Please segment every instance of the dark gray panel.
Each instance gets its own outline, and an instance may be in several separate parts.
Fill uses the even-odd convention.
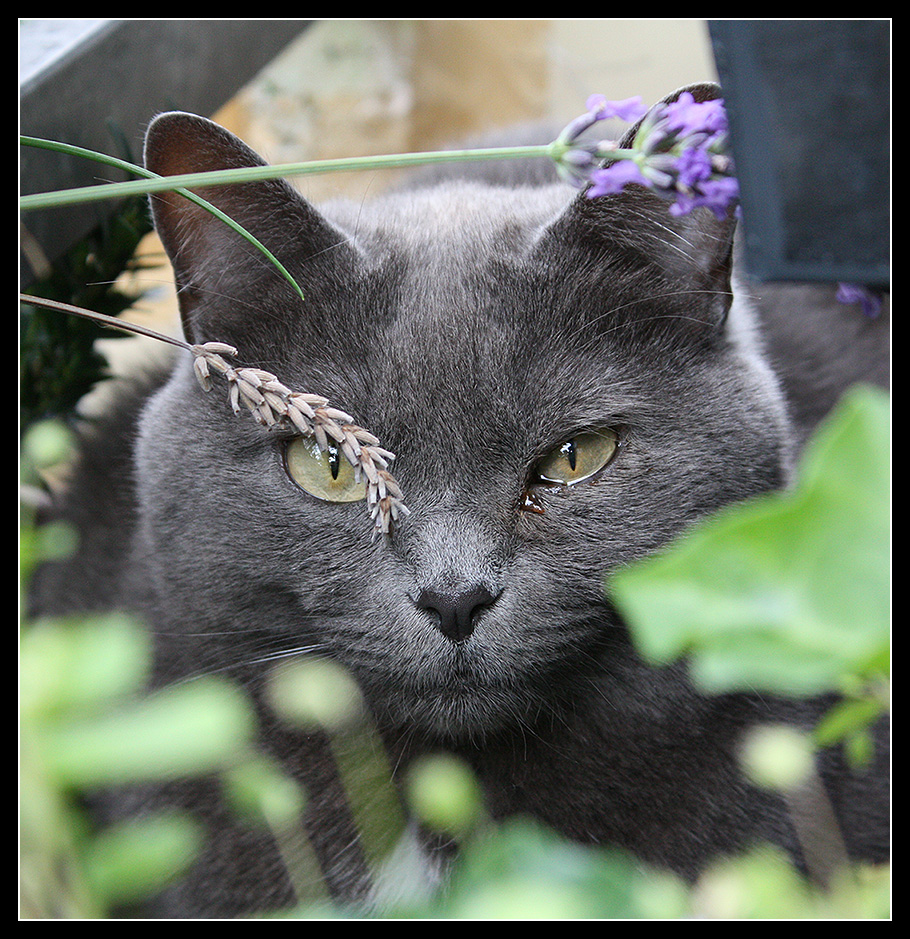
[[[139,162],[145,126],[156,112],[176,108],[209,116],[232,97],[310,23],[306,20],[92,20],[84,21],[23,21],[20,25],[20,134],[57,140]],[[122,178],[115,171],[94,162],[22,147],[20,169],[21,192],[32,193],[88,185],[95,181]],[[27,213],[23,221],[51,261],[98,223],[114,206],[102,202],[85,206]]]
[[[817,281],[848,281],[886,288],[890,278],[890,23],[886,20],[787,20],[731,21],[708,22],[732,133],[733,150],[740,184],[747,265],[754,276],[766,280]]]

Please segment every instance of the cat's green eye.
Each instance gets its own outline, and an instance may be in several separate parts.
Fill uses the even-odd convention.
[[[340,449],[332,445],[325,451],[321,451],[315,440],[307,437],[295,437],[288,442],[285,449],[285,464],[288,475],[301,488],[318,499],[331,502],[355,502],[365,498],[366,490],[364,481],[355,479],[355,470]]]
[[[610,429],[580,433],[546,454],[536,465],[534,471],[537,484],[548,484],[571,485],[590,478],[608,464],[615,454],[618,446],[618,435]]]

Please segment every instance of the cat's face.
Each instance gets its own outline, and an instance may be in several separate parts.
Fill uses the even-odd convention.
[[[364,502],[314,464],[300,439],[233,414],[221,389],[201,392],[186,361],[150,406],[141,427],[138,478],[143,503],[145,548],[155,555],[165,619],[196,669],[262,664],[298,650],[330,655],[351,669],[383,721],[466,737],[530,719],[549,702],[568,699],[596,673],[604,695],[633,696],[640,670],[603,590],[607,572],[655,549],[692,521],[722,504],[782,484],[787,459],[781,408],[771,379],[738,337],[740,310],[729,314],[716,250],[698,252],[695,229],[668,236],[661,207],[643,195],[618,198],[593,215],[564,189],[496,192],[468,187],[325,210],[331,224],[278,187],[257,187],[229,204],[295,274],[307,295],[302,302],[262,263],[200,218],[164,206],[157,221],[187,290],[183,313],[191,339],[232,341],[242,362],[271,370],[290,388],[324,394],[397,454],[393,469],[411,514],[375,541]],[[175,130],[159,125],[151,152],[207,128],[176,118]],[[721,230],[707,221],[703,241],[713,246]]]

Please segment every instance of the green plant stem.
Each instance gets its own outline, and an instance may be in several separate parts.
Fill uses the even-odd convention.
[[[409,167],[445,162],[469,162],[498,159],[553,157],[565,145],[552,143],[544,145],[423,152],[310,161],[299,163],[269,165],[160,177],[139,168],[142,174],[151,178],[21,196],[20,208],[25,211],[169,190],[261,181],[278,178],[326,173]],[[79,149],[36,138],[21,137],[19,141],[25,145],[70,152]],[[120,160],[110,165],[124,165]],[[135,172],[137,168],[124,164]]]
[[[20,144],[86,158],[142,176],[148,181],[158,180],[167,183],[162,189],[174,189],[181,195],[203,208],[222,221],[262,252],[294,289],[303,300],[303,292],[292,276],[270,251],[250,233],[219,209],[197,195],[181,187],[170,184],[174,177],[161,177],[142,167],[102,153],[54,141],[25,136],[20,136]],[[88,192],[98,189],[110,190],[113,186],[116,190],[108,198],[130,195],[117,188],[130,183],[103,184],[97,187],[87,187]],[[31,206],[35,208],[44,207],[48,208],[71,204],[71,202],[50,200],[39,206]],[[20,199],[20,208],[28,211],[28,205],[22,205],[34,197],[25,196]],[[59,193],[45,193],[40,195],[53,197],[68,192],[64,190]]]

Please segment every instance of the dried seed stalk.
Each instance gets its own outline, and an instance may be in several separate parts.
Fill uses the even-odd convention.
[[[353,423],[353,418],[328,404],[323,396],[293,392],[270,373],[256,368],[234,368],[223,357],[238,354],[234,347],[224,343],[210,342],[193,345],[143,326],[58,301],[20,293],[20,301],[92,320],[108,327],[156,339],[190,351],[194,357],[194,373],[204,391],[212,388],[211,375],[213,370],[223,375],[228,382],[230,403],[237,414],[246,406],[257,422],[268,426],[289,423],[302,435],[314,437],[323,451],[329,447],[329,437],[336,442],[355,470],[357,481],[365,478],[367,505],[374,524],[374,534],[390,532],[393,522],[410,513],[403,502],[400,488],[388,468],[395,455],[382,448],[374,435]]]
[[[223,356],[236,356],[237,350],[226,343],[209,342],[190,346],[194,359],[194,372],[203,390],[211,390],[211,372],[219,372],[227,380],[229,401],[236,415],[246,408],[257,422],[265,426],[290,425],[302,435],[313,437],[323,452],[334,442],[354,468],[357,480],[365,483],[368,509],[374,524],[374,534],[390,532],[394,522],[410,513],[403,501],[401,490],[388,468],[396,455],[381,447],[378,439],[368,431],[356,425],[352,417],[339,409],[330,406],[327,399],[318,395],[292,391],[273,374],[259,368],[231,366]]]

